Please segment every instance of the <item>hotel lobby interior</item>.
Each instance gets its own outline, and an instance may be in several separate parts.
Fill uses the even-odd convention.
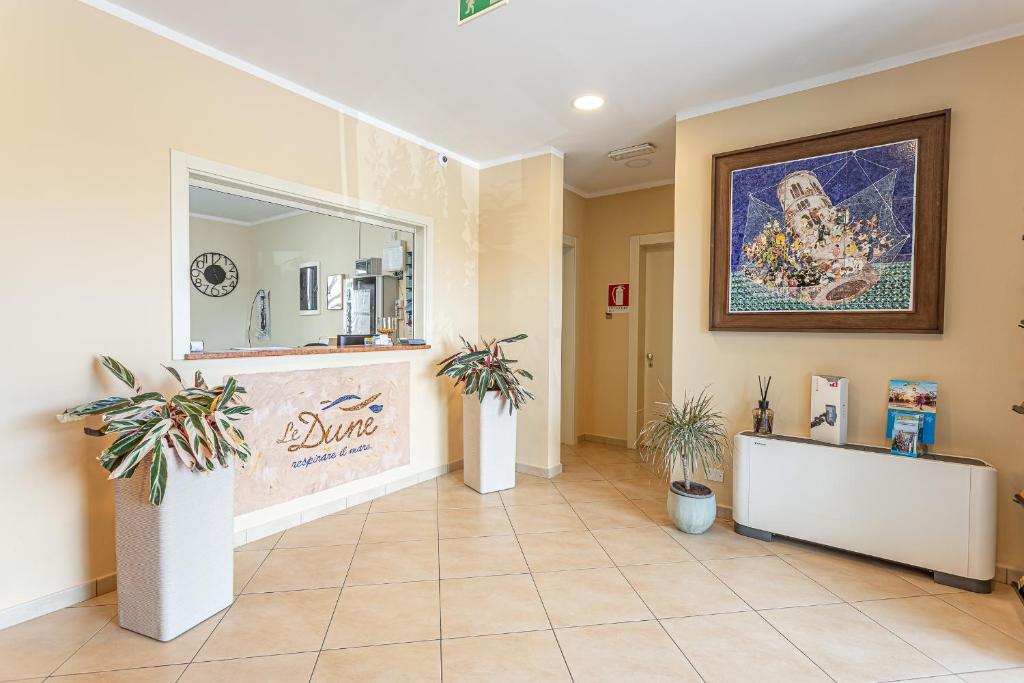
[[[448,0],[346,3],[261,0],[10,0],[0,3],[3,181],[7,390],[2,403],[0,683],[596,683],[647,682],[1024,683],[1024,343],[1021,262],[1024,228],[1024,4],[1007,0],[732,4]]]

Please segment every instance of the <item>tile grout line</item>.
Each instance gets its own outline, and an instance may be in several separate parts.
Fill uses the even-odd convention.
[[[143,665],[93,671],[57,675],[51,674],[40,679],[42,681],[59,681],[81,676],[92,676],[113,673],[137,671],[148,671],[154,669],[164,669],[174,667],[188,667],[187,663],[180,662],[176,663]],[[36,680],[35,678],[19,678],[15,679],[3,679],[2,683],[23,683]],[[175,680],[177,681],[184,672],[184,668],[181,673]]]
[[[551,620],[549,612],[536,582],[533,572],[522,548],[518,535],[513,526],[513,536],[523,558],[524,563],[527,567],[530,579],[542,608],[545,613],[545,617],[548,622],[550,632],[558,648],[567,672],[571,681],[576,681],[574,676]],[[508,518],[507,508],[502,498],[503,508]],[[510,517],[509,521],[511,525]]]
[[[709,572],[728,589],[732,592],[755,614],[776,633],[787,642],[828,678],[833,681],[835,680],[821,665],[778,629],[744,598],[721,578],[711,567],[707,566],[703,560],[698,560],[702,567]],[[807,577],[811,581],[841,601],[842,599],[814,580]],[[777,555],[771,554],[770,557],[777,557]],[[765,556],[755,556],[758,557],[767,557]],[[784,562],[788,567],[790,565]]]
[[[951,674],[958,675],[958,674],[905,639],[893,630],[872,617],[863,610],[858,607],[857,603],[849,602],[848,605],[873,623],[877,624],[882,629],[891,634],[901,642],[906,643],[909,647]],[[929,598],[938,599],[937,596],[929,595],[911,596],[913,598]],[[888,598],[882,600],[909,599],[911,598]],[[878,602],[876,601],[866,600],[858,602]],[[980,620],[976,620],[982,623],[986,623]]]
[[[616,565],[615,568],[626,583],[634,592],[637,597],[652,616],[654,620],[687,662],[701,681],[707,681],[699,670],[682,649],[678,642],[667,631],[661,621],[661,620],[640,593],[638,589],[631,583],[619,566]]]
[[[831,680],[835,681],[836,679],[824,669],[822,665],[820,664],[767,619],[758,610],[754,609],[754,611],[762,621],[799,652],[809,661]],[[824,603],[827,604],[843,604],[845,601],[826,587],[796,567],[785,561],[776,554],[771,555],[777,558],[785,565],[790,567],[816,585],[824,590],[830,595],[838,599],[840,603]],[[710,568],[706,568],[710,571],[714,573]]]
[[[855,604],[834,593],[823,584],[812,577],[798,567],[780,557],[779,559],[784,562],[787,566],[792,567],[794,570],[839,599],[842,602],[833,604],[843,604],[851,607],[887,632],[888,632],[898,639],[899,641],[904,643],[913,650],[919,653],[927,659],[931,661],[944,670],[949,671],[949,669],[939,662],[926,654],[891,630],[875,620],[861,610],[857,608]],[[762,618],[774,628],[774,625],[762,615]],[[787,640],[790,639],[780,632],[780,635]],[[904,598],[888,598],[891,599],[906,599]],[[912,596],[915,597],[925,597],[923,596]],[[789,641],[796,647],[796,644]]]
[[[820,664],[806,652],[782,632],[759,612],[754,610],[755,614],[776,633],[787,642],[817,668],[828,678],[833,681],[836,681],[835,677],[825,670],[821,664]]]
[[[703,561],[698,560],[705,569],[736,595],[745,604],[750,608],[751,612],[755,614],[770,628],[802,655],[828,678],[833,681],[836,680],[823,667],[806,652],[778,629],[744,598],[741,596],[718,575],[712,568],[707,566]],[[813,583],[824,589],[828,593],[841,600],[843,600],[814,580],[807,577]],[[779,557],[772,553],[771,557]],[[802,574],[799,570],[794,567],[795,570]],[[792,566],[787,563],[783,562],[788,566]],[[767,557],[765,556],[755,556],[758,557]]]
[[[69,661],[83,648],[96,637],[97,634],[101,631],[117,617],[118,613],[118,606],[114,605],[116,613],[112,615],[105,621],[84,641],[68,657],[63,660],[47,674],[42,677],[45,680],[51,677],[63,666]]]
[[[1020,639],[1005,631],[1001,628],[978,617],[958,605],[945,600],[944,597],[952,595],[957,595],[957,593],[947,593],[945,594],[929,595],[928,597],[933,597],[965,614],[970,617],[982,623],[1016,641],[1024,644]],[[924,597],[926,596],[916,596],[919,597]]]
[[[435,498],[435,526],[437,534],[437,563],[438,617],[438,646],[439,682],[443,683],[444,679],[444,657],[443,653],[444,649],[443,615],[442,590],[441,582],[442,578],[441,565],[440,509],[439,491]]]
[[[321,643],[314,660],[314,664],[311,669],[308,681],[311,683],[319,662],[319,657],[323,651],[326,640],[336,615],[338,606],[348,579],[362,535],[369,520],[369,513],[364,518],[350,558],[343,578],[341,584],[338,589],[339,593],[332,611],[331,616],[327,623]]]
[[[237,601],[245,594],[244,590],[248,586],[258,573],[263,564],[268,560],[280,541],[283,539],[286,532],[281,532],[267,551],[266,556],[262,559],[254,572],[240,589],[238,595],[233,595],[232,602],[204,640],[196,650],[179,675],[175,680],[179,681],[192,665],[196,663],[196,658],[225,619],[234,607]],[[232,561],[234,565],[234,556],[235,550],[232,550]]]

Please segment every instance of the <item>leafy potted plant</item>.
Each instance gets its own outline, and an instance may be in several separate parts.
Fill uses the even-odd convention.
[[[112,357],[102,355],[100,363],[133,392],[131,396],[112,396],[68,409],[57,418],[64,423],[97,415],[103,420],[99,428],[85,427],[86,434],[99,437],[117,435],[113,442],[99,454],[99,462],[115,481],[116,537],[120,626],[162,641],[170,640],[232,604],[233,482],[232,457],[246,461],[250,453],[242,433],[232,423],[252,411],[238,399],[245,390],[229,377],[222,386],[208,387],[201,373],[196,371],[193,386],[186,387],[176,369],[166,368],[181,385],[181,390],[168,398],[158,392],[142,392],[133,373]],[[141,468],[148,471],[148,476],[132,476]]]
[[[534,397],[520,382],[520,377],[533,379],[533,375],[524,369],[514,367],[517,361],[506,356],[502,345],[527,339],[526,333],[499,340],[482,340],[480,348],[462,338],[463,350],[441,361],[438,376],[447,376],[455,379],[455,385],[463,390],[464,482],[482,494],[515,487],[516,425],[516,412]]]
[[[645,425],[639,436],[638,443],[644,458],[657,464],[667,478],[671,480],[674,472],[681,469],[683,480],[671,481],[668,494],[668,512],[677,528],[686,533],[697,534],[705,532],[714,522],[717,511],[716,495],[708,486],[691,480],[691,475],[698,465],[702,466],[706,476],[710,476],[711,469],[723,468],[728,443],[722,414],[714,409],[711,396],[703,391],[697,396],[685,396],[679,405],[671,401],[659,404],[663,409],[661,416]]]

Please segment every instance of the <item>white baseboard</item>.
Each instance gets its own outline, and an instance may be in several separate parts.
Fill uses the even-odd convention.
[[[598,443],[626,448],[627,447],[627,443],[626,439],[592,434],[583,434],[579,436],[580,440],[594,443]]]
[[[460,460],[413,474],[398,480],[354,494],[345,498],[341,498],[295,513],[288,514],[236,533],[234,541],[236,547],[250,543],[310,521],[350,508],[442,475],[462,468],[462,461]]]
[[[82,602],[116,589],[116,574],[110,574],[31,601],[0,610],[0,630]]]
[[[562,465],[560,464],[547,468],[539,467],[517,462],[516,467],[516,472],[549,479],[554,477],[562,472]]]
[[[460,460],[426,470],[393,482],[299,512],[286,515],[234,534],[235,548],[293,527],[374,499],[463,468]],[[58,592],[0,610],[0,630],[116,590],[117,578],[115,573],[94,579]]]

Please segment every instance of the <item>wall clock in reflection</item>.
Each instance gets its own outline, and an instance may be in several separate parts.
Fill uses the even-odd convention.
[[[196,257],[191,264],[190,278],[194,287],[202,294],[212,297],[222,297],[232,292],[238,284],[238,271],[236,265],[229,257],[217,252],[206,252]]]

